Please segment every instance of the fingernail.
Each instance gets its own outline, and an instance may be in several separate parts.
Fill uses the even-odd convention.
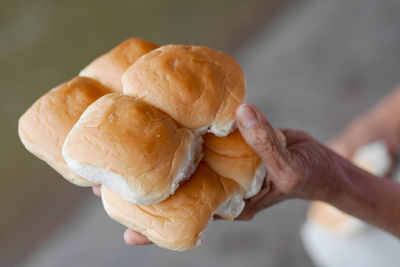
[[[246,129],[249,129],[256,125],[258,121],[258,119],[257,115],[253,109],[247,104],[243,104],[238,108],[237,113],[237,118],[240,125],[242,127]]]

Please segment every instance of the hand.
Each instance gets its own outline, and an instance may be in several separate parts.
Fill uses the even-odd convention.
[[[260,111],[254,106],[250,104],[242,104],[237,110],[236,115],[240,132],[246,141],[255,152],[260,156],[267,168],[267,174],[264,185],[260,193],[246,201],[246,205],[244,210],[238,218],[240,220],[249,220],[261,210],[283,200],[293,198],[302,198],[312,200],[328,200],[336,197],[341,194],[341,190],[343,182],[342,178],[346,174],[341,167],[350,164],[345,160],[304,132],[294,130],[284,129],[280,131],[286,139],[286,144],[282,143],[282,138],[279,138],[279,131],[274,130],[270,124]]]
[[[128,229],[124,232],[124,240],[126,244],[131,245],[145,245],[152,244],[152,243],[148,238],[141,234],[135,231]],[[93,192],[96,196],[101,197],[101,185],[97,185],[92,187]]]

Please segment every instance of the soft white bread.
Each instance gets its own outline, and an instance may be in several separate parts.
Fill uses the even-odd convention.
[[[244,100],[246,95],[244,74],[239,64],[229,55],[206,47],[177,45],[166,45],[152,51],[141,57],[131,66],[125,72],[122,79],[124,93],[138,97],[156,107],[167,114],[181,125],[201,133],[209,131],[219,136],[226,136],[235,128],[235,110]]]
[[[70,81],[60,85],[44,95],[33,104],[20,118],[18,128],[20,138],[26,149],[47,163],[70,182],[80,186],[89,186],[93,184],[72,172],[68,167],[61,153],[62,147],[65,139],[68,133],[84,111],[88,106],[100,97],[112,91],[99,82],[90,78],[82,77],[76,77]]]
[[[131,229],[139,232],[146,236],[157,245],[168,249],[181,251],[190,249],[200,245],[205,228],[220,205],[240,190],[240,187],[230,179],[223,178],[219,176],[208,167],[201,162],[198,168],[191,178],[182,184],[174,194],[164,201],[155,205],[143,206],[136,205],[126,201],[117,194],[106,187],[102,185],[102,198],[104,207],[107,213],[110,217]]]
[[[139,58],[143,55],[158,47],[158,45],[139,38],[131,38],[126,40],[110,51],[96,59],[81,71],[79,75],[93,78],[101,82],[116,91],[122,92],[122,87],[121,78],[125,70],[135,62]]]
[[[249,198],[255,195],[260,191],[266,175],[266,169],[260,158],[247,144],[241,135],[239,130],[237,130],[225,137],[218,137],[212,134],[206,134],[204,137],[204,152],[205,150],[204,162],[217,173],[222,176],[232,179],[242,186],[244,190],[244,195],[241,197]]]
[[[122,196],[126,200],[136,204],[146,205],[158,203],[174,193],[180,182],[189,177],[194,172],[201,157],[201,148],[202,140],[200,136],[195,136],[191,130],[180,127],[170,118],[150,105],[134,97],[117,93],[113,93],[102,97],[88,107],[66,138],[63,148],[63,155],[72,170],[93,183],[105,185]]]

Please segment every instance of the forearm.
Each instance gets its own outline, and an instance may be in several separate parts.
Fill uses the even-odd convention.
[[[343,167],[344,173],[342,188],[342,192],[335,197],[331,197],[328,202],[343,211],[359,218],[367,222],[385,230],[400,238],[400,185],[388,179],[377,177],[353,165],[349,162],[345,162]]]
[[[383,98],[370,112],[370,118],[374,119],[379,125],[375,126],[383,126],[388,125],[391,129],[395,128],[400,129],[400,86],[394,90]]]

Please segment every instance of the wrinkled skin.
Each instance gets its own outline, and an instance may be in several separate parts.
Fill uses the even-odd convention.
[[[339,163],[344,160],[332,151],[318,142],[305,132],[295,130],[281,129],[280,131],[284,138],[279,138],[279,131],[275,131],[267,120],[257,108],[252,105],[247,104],[241,106],[237,112],[237,116],[241,133],[252,149],[258,153],[267,167],[267,174],[264,185],[260,193],[252,198],[247,200],[246,207],[238,219],[245,220],[250,220],[261,210],[266,208],[278,202],[291,198],[300,198],[313,200],[318,199],[322,200],[340,194],[341,182],[338,177],[342,176],[341,164]],[[258,121],[254,123],[248,123],[254,115]]]

